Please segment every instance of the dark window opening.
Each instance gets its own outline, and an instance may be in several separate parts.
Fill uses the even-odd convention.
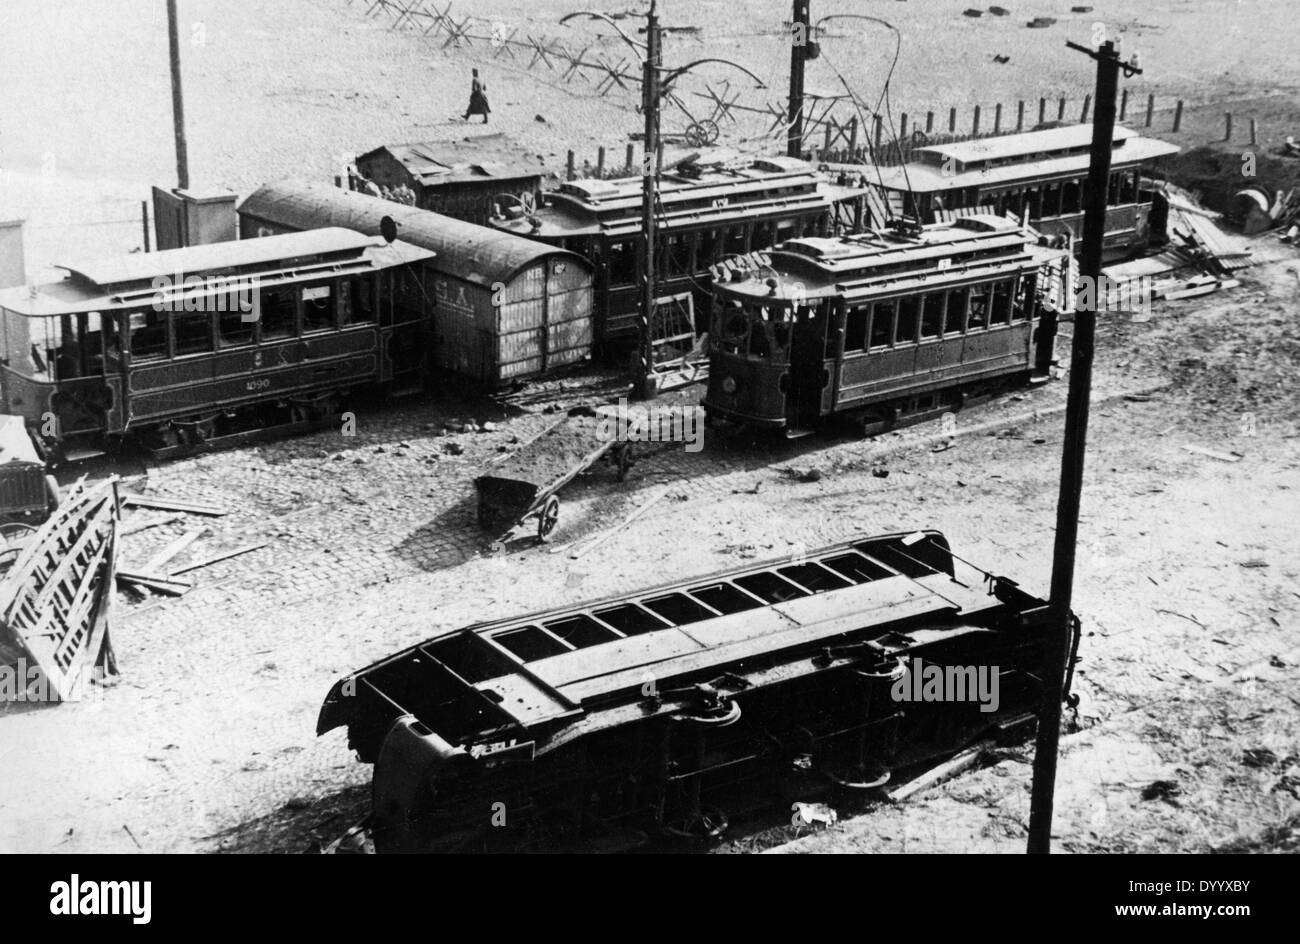
[[[529,626],[507,631],[493,637],[496,642],[523,661],[528,662],[560,654],[569,651],[564,645],[538,627]]]
[[[971,289],[969,307],[968,330],[978,330],[988,327],[989,286],[977,286]]]
[[[969,292],[965,287],[948,290],[944,329],[945,334],[961,333],[964,329]]]
[[[814,593],[824,592],[851,586],[850,582],[841,576],[814,563],[806,563],[780,568],[778,572],[783,576]]]
[[[675,625],[680,625],[712,618],[716,615],[704,606],[684,594],[677,593],[641,602],[644,606]]]
[[[291,337],[297,334],[295,305],[292,290],[286,287],[263,290],[260,299],[261,309],[260,313],[261,335],[264,340]]]
[[[610,243],[607,249],[607,264],[608,282],[611,287],[621,287],[635,284],[637,276],[636,254],[634,241]]]
[[[136,359],[144,359],[166,356],[167,339],[163,313],[151,311],[130,312],[130,343],[132,356]]]
[[[650,631],[666,628],[667,624],[653,614],[634,604],[626,604],[595,612],[593,615],[626,635],[635,635]]]
[[[1044,186],[1042,192],[1041,217],[1048,218],[1059,216],[1061,211],[1061,184],[1053,183]]]
[[[770,322],[762,321],[755,321],[751,327],[750,334],[750,358],[765,359],[770,358],[772,352],[769,336],[769,328]]]
[[[749,247],[747,227],[743,224],[734,226],[728,228],[724,244],[724,255],[734,255],[746,253]]]
[[[335,311],[333,287],[329,284],[306,286],[301,289],[301,296],[303,315],[303,332],[326,330],[335,327]]]
[[[227,347],[251,343],[253,336],[254,321],[243,321],[246,316],[239,311],[228,311],[219,314],[219,334],[222,347]]]
[[[1062,187],[1062,193],[1061,214],[1071,214],[1081,212],[1081,190],[1079,181],[1066,181]]]
[[[1020,279],[1013,306],[1012,319],[1017,322],[1029,320],[1034,317],[1037,300],[1036,283],[1036,275],[1030,274]]]
[[[894,323],[895,305],[893,301],[875,303],[873,307],[870,340],[870,348],[875,349],[888,347],[892,341]]]
[[[177,356],[212,352],[214,348],[210,314],[206,312],[194,312],[192,313],[178,313],[173,316],[174,348]]]
[[[855,554],[846,554],[820,562],[825,566],[830,568],[855,583],[864,583],[892,576],[890,571],[873,561]]]
[[[927,560],[935,552],[928,539],[917,542],[913,545],[904,545],[900,542],[854,545],[859,549],[869,554],[908,577],[917,578],[934,575],[940,571]]]
[[[1011,282],[1005,280],[996,283],[993,290],[991,324],[996,325],[1009,325],[1011,313]]]
[[[733,583],[761,598],[770,604],[782,602],[806,596],[808,592],[800,587],[794,586],[774,573],[763,572],[736,578]]]
[[[935,292],[927,295],[924,299],[922,312],[921,333],[921,338],[931,338],[939,336],[943,328],[943,317],[945,293]]]
[[[340,302],[342,324],[371,322],[375,320],[373,298],[374,282],[370,279],[358,279],[346,283]]]
[[[581,648],[621,638],[609,628],[584,615],[578,615],[544,623],[544,627],[557,637],[576,648]]]
[[[844,348],[844,352],[854,352],[865,349],[869,309],[865,306],[852,308],[847,311]]]
[[[762,606],[762,602],[727,583],[718,583],[696,588],[689,591],[691,595],[721,613],[728,614],[741,612]]]
[[[440,662],[467,682],[473,684],[508,674],[513,668],[513,664],[496,650],[479,638],[470,634],[462,634],[449,639],[440,641],[421,647],[429,656]]]
[[[895,340],[898,345],[916,341],[918,328],[919,300],[915,295],[899,299]]]

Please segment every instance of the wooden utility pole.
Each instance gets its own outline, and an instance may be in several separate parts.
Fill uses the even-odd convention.
[[[1098,63],[1089,177],[1086,183],[1080,278],[1088,304],[1075,314],[1049,606],[1049,648],[1043,679],[1043,698],[1038,717],[1027,853],[1049,853],[1064,683],[1071,654],[1071,606],[1093,362],[1096,314],[1100,296],[1104,233],[1119,71],[1131,75],[1141,71],[1121,62],[1113,43],[1105,41],[1097,52],[1071,42],[1066,45],[1091,57]]]
[[[643,270],[641,288],[640,320],[639,395],[644,399],[652,399],[655,395],[653,372],[654,357],[653,340],[653,317],[656,293],[655,267],[656,263],[655,244],[657,233],[656,207],[659,143],[659,87],[661,64],[661,34],[655,0],[651,0],[647,18],[645,59],[643,69],[643,94],[644,132],[642,207]]]
[[[186,189],[190,186],[184,115],[177,7],[177,0],[167,0],[167,9],[173,118],[178,184],[179,189]]]
[[[803,111],[805,92],[805,62],[816,57],[816,48],[813,44],[812,28],[810,14],[810,0],[793,0],[791,32],[791,55],[788,123],[787,156],[801,158],[803,147]]]

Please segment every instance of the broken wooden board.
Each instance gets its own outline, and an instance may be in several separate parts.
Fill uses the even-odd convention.
[[[61,701],[78,698],[90,674],[98,667],[108,674],[116,673],[109,635],[112,610],[119,503],[115,478],[93,486],[73,488],[62,504],[32,536],[0,583],[0,662],[28,658],[40,668],[52,691]]]
[[[167,499],[161,499],[130,494],[126,494],[122,500],[123,504],[130,507],[146,508],[159,510],[181,512],[216,517],[225,516],[229,512],[214,506]]]

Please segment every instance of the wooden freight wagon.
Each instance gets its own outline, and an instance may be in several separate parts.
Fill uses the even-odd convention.
[[[338,225],[369,234],[378,234],[383,217],[394,219],[401,240],[436,252],[434,258],[422,264],[426,284],[432,286],[434,311],[433,365],[491,386],[501,386],[586,359],[592,347],[592,270],[589,263],[575,253],[413,207],[325,185],[296,181],[285,181],[263,185],[239,206],[241,237],[248,238]]]

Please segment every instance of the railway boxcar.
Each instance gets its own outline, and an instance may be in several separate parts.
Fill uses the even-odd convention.
[[[1083,223],[1083,193],[1088,173],[1092,125],[1083,124],[918,148],[915,160],[898,166],[880,166],[866,176],[881,185],[895,214],[910,216],[927,224],[952,219],[954,214],[984,213],[1016,216],[1043,233],[1066,243],[1081,239]],[[1153,165],[1160,159],[1179,152],[1178,146],[1143,136],[1119,126],[1114,133],[1104,243],[1107,259],[1123,258],[1164,242],[1168,203],[1148,176]],[[874,225],[885,225],[885,220],[872,220]]]
[[[269,425],[304,426],[333,414],[343,393],[369,384],[399,388],[424,382],[429,314],[414,264],[428,259],[428,250],[333,227],[312,232],[115,257],[68,266],[69,277],[55,283],[0,291],[4,354],[0,362],[4,411],[18,415],[65,459],[102,450],[104,443],[133,433],[158,452],[193,446]]]
[[[806,553],[583,604],[447,631],[336,682],[321,709],[318,734],[344,725],[361,761],[373,764],[373,837],[379,851],[525,846],[557,829],[622,827],[702,840],[718,835],[732,811],[791,790],[796,797],[827,789],[863,791],[885,784],[894,770],[937,760],[983,738],[1026,735],[1037,717],[1050,638],[1046,605],[1007,580],[960,561],[938,531],[860,538]],[[917,697],[919,680],[936,674],[962,684]]]
[[[1068,254],[1038,246],[1032,235],[1004,217],[974,216],[921,228],[878,231],[838,239],[808,238],[792,240],[766,255],[770,263],[731,272],[728,281],[715,281],[708,389],[703,404],[710,417],[800,434],[836,413],[861,423],[865,431],[895,423],[903,416],[959,408],[965,397],[1013,380],[1047,372],[1054,347],[1057,309],[1068,306]]]
[[[724,163],[685,162],[662,175],[658,188],[658,289],[661,300],[689,299],[694,323],[685,328],[703,330],[707,323],[709,269],[722,259],[764,249],[791,237],[852,231],[863,223],[865,189],[860,186],[831,182],[807,163],[791,158],[779,157]],[[521,212],[517,206],[503,206],[504,216],[492,222],[506,231],[571,250],[590,260],[595,268],[597,346],[616,349],[634,344],[638,336],[639,288],[643,255],[641,247],[642,178],[609,180],[574,180],[546,193],[542,206]]]
[[[385,216],[396,221],[401,239],[435,253],[424,265],[434,300],[431,358],[435,366],[494,388],[589,358],[592,345],[592,273],[590,263],[576,254],[432,212],[333,187],[296,181],[284,181],[262,186],[239,205],[241,234],[244,238],[330,226],[342,226],[365,233],[378,233]]]

